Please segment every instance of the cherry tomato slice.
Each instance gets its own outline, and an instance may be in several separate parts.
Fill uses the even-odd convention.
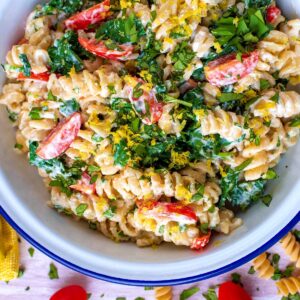
[[[187,223],[190,224],[195,224],[197,221],[197,217],[194,211],[191,207],[183,205],[179,203],[167,203],[155,201],[149,201],[145,202],[140,202],[139,207],[141,213],[149,216],[154,218],[167,220]]]
[[[202,236],[195,238],[192,243],[191,248],[191,249],[195,250],[199,250],[202,249],[209,243],[211,235],[211,231],[208,231],[208,233]]]
[[[27,77],[22,73],[21,72],[18,76],[18,80],[26,80],[41,81],[48,82],[50,77],[50,74],[47,72],[36,74],[32,72],[31,73],[29,77]]]
[[[69,187],[75,190],[79,191],[88,195],[90,195],[94,194],[96,189],[95,184],[96,183],[90,184],[91,178],[85,171],[82,175],[81,179],[75,184]]]
[[[71,17],[65,21],[65,25],[68,29],[79,30],[86,30],[91,25],[96,24],[106,19],[110,14],[110,0],[106,0],[101,3],[95,5],[88,9],[78,13]]]
[[[241,286],[230,281],[231,282],[226,282],[221,284],[219,288],[219,294],[218,299],[221,300],[251,300],[251,298]]]
[[[44,159],[51,159],[57,157],[67,150],[78,134],[81,126],[81,117],[80,113],[76,112],[70,116],[59,123],[46,138],[39,146],[36,153],[40,157]]]
[[[68,286],[61,289],[51,296],[49,300],[87,300],[88,297],[86,292],[81,286],[75,285],[70,285],[72,286]]]
[[[103,41],[101,41],[97,42],[94,38],[90,40],[79,36],[78,40],[82,47],[86,49],[88,51],[96,55],[97,56],[107,59],[114,60],[126,60],[127,57],[133,53],[134,47],[131,45],[122,44],[124,45],[118,45],[118,46],[121,50],[122,51],[116,50],[111,50],[107,48]]]
[[[274,24],[279,16],[281,15],[281,11],[278,7],[274,6],[269,6],[266,11],[266,19],[267,23],[272,24]]]
[[[242,61],[240,61],[236,58],[236,54],[231,54],[224,56],[209,63],[205,68],[205,74],[207,79],[212,85],[221,86],[232,84],[236,82],[251,73],[255,68],[258,62],[259,57],[258,56],[258,51],[254,51],[249,54],[242,54]]]

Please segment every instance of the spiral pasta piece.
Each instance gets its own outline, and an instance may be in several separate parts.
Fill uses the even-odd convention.
[[[264,93],[256,102],[251,105],[250,109],[252,113],[256,116],[264,117],[271,116],[275,118],[289,118],[299,114],[300,112],[300,95],[294,91],[278,92],[271,90]]]
[[[114,93],[122,89],[122,82],[117,73],[113,72],[111,68],[106,66],[103,66],[98,70],[93,73],[88,72],[87,70],[77,73],[71,72],[68,76],[64,76],[58,77],[54,74],[51,75],[48,84],[48,88],[52,93],[53,95],[61,98],[65,100],[75,98],[83,101],[92,97],[93,99],[101,103],[106,103],[105,98]]]
[[[21,45],[14,45],[8,53],[6,57],[7,62],[11,68],[8,68],[7,73],[8,78],[17,78],[19,73],[18,67],[19,68],[23,67],[23,63],[20,58],[20,55],[26,55],[31,67],[31,71],[36,74],[47,72],[48,70],[47,66],[49,61],[49,56],[47,51],[36,46],[28,44],[23,44]]]
[[[26,98],[24,93],[22,89],[22,85],[17,83],[9,83],[5,85],[4,84],[0,98],[0,103],[4,105],[8,108],[9,111],[16,113],[20,113],[22,107],[22,103],[24,102]]]
[[[116,165],[114,162],[113,148],[111,143],[109,139],[104,139],[100,144],[94,156],[94,159],[97,164],[101,169],[102,174],[105,175],[111,175],[115,174],[120,170],[123,168],[119,165]]]
[[[155,299],[158,300],[172,300],[173,295],[172,291],[172,287],[170,286],[166,286],[164,287],[156,287],[154,288],[155,294]]]
[[[200,21],[202,17],[206,16],[207,12],[207,8],[205,3],[198,1],[179,0],[169,1],[161,0],[156,2],[156,9],[157,13],[155,18],[152,24],[152,29],[155,33],[157,40],[161,40],[165,45],[163,47],[163,53],[174,49],[176,45],[169,35],[173,32],[180,32],[187,36],[191,36],[194,29],[195,30]]]
[[[158,122],[158,126],[167,134],[173,134],[180,135],[181,129],[182,131],[182,126],[178,119],[174,117],[172,117],[172,115],[170,112],[174,109],[175,105],[176,104],[167,104],[165,105],[164,105],[162,114]]]
[[[201,128],[200,130],[203,135],[218,134],[223,138],[231,142],[237,141],[243,134],[245,130],[243,129],[244,125],[244,119],[243,117],[232,112],[228,112],[221,109],[217,109],[213,111],[208,111],[207,115],[206,115],[200,120],[201,124]]]
[[[191,246],[195,238],[199,237],[199,229],[194,225],[186,225],[183,230],[177,222],[172,221],[165,223],[161,223],[157,221],[153,218],[148,217],[136,210],[134,213],[134,223],[136,228],[150,232],[152,232],[157,236],[161,237],[166,242],[171,242],[177,245]]]
[[[253,263],[254,270],[258,272],[258,275],[260,278],[269,279],[273,276],[275,270],[273,266],[271,264],[267,257],[267,255],[266,253],[262,253],[262,254],[255,258],[252,263]]]
[[[214,36],[209,32],[208,28],[203,26],[200,26],[196,29],[194,37],[192,41],[192,48],[198,58],[206,57],[209,54],[210,50],[214,43]]]
[[[247,159],[251,159],[250,163],[244,170],[244,176],[247,181],[255,180],[260,178],[264,174],[269,170],[267,169],[274,167],[278,162],[281,156],[286,150],[283,142],[286,136],[286,133],[284,129],[283,125],[280,120],[274,118],[268,132],[260,136],[259,143],[247,140],[243,144],[243,150],[235,156],[228,159],[224,161],[224,162],[232,167],[236,167],[243,163]]]
[[[153,172],[152,170],[147,170],[144,172],[127,167],[117,175],[112,177],[104,177],[105,180],[99,178],[96,183],[97,193],[100,195],[105,195],[109,198],[123,198],[124,200],[131,201],[135,198],[142,199],[158,199],[162,196],[170,197],[174,197],[179,200],[189,201],[197,191],[196,187],[197,182],[193,177],[182,175],[177,172],[172,173],[168,172],[162,174]],[[205,185],[203,199],[210,199],[214,203],[217,201],[220,194],[220,189],[216,183],[212,182]]]
[[[287,278],[284,278],[275,283],[278,289],[279,294],[284,295],[282,296],[294,295],[298,292],[300,292],[300,279],[296,277],[291,277]]]
[[[36,46],[42,49],[46,49],[51,45],[52,41],[50,27],[52,23],[49,16],[44,16],[37,18],[35,18],[36,13],[32,12],[29,16],[26,23],[25,32],[25,40],[26,40],[28,44]]]
[[[296,267],[299,268],[300,266],[300,243],[296,241],[296,237],[290,232],[281,240],[281,245],[284,250],[285,250],[286,254],[290,257],[291,261],[295,263]]]

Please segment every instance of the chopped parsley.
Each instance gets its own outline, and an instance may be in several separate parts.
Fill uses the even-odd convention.
[[[189,45],[187,41],[183,41],[175,47],[174,51],[172,54],[171,59],[174,65],[173,66],[175,70],[178,74],[182,74],[183,72],[188,66],[191,63],[195,56],[195,54],[192,49]]]
[[[48,275],[49,279],[53,280],[54,279],[59,279],[58,270],[57,272],[57,267],[52,263],[50,263]]]
[[[218,300],[217,294],[216,293],[214,289],[213,288],[209,288],[207,292],[202,294],[205,299],[208,300]]]
[[[180,295],[180,300],[185,300],[191,297],[195,294],[199,292],[201,290],[197,287],[191,287],[191,288],[183,290]]]
[[[241,275],[237,273],[233,273],[232,272],[231,277],[232,282],[239,284],[241,284]]]
[[[116,207],[115,206],[111,206],[110,208],[106,210],[103,214],[103,216],[109,218],[107,219],[112,219],[110,218],[114,217],[116,211]]]
[[[75,212],[76,210],[76,215],[82,217],[84,213],[88,207],[88,205],[84,203],[82,203],[77,206]]]
[[[33,247],[29,247],[31,248],[28,248],[28,252],[31,258],[32,257],[34,256],[35,249]]]

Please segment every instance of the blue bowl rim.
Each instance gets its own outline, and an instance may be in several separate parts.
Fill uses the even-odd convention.
[[[112,283],[135,286],[158,286],[177,285],[191,283],[208,279],[228,272],[245,264],[270,248],[292,229],[300,220],[300,210],[296,215],[287,225],[268,241],[254,251],[238,260],[223,267],[206,273],[184,278],[159,281],[145,281],[128,279],[113,277],[85,269],[70,262],[58,256],[40,244],[30,236],[14,222],[0,205],[0,213],[6,220],[22,237],[39,250],[51,258],[65,266],[82,274],[101,280],[107,281]]]

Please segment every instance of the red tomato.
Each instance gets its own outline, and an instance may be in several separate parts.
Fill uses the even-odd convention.
[[[79,191],[88,195],[91,195],[95,193],[95,188],[96,190],[95,183],[91,184],[91,182],[90,184],[91,178],[85,171],[82,175],[81,179],[75,184],[69,187],[75,190]]]
[[[78,134],[81,126],[81,117],[80,113],[76,112],[70,116],[59,123],[46,138],[39,146],[36,153],[40,157],[44,159],[51,159],[57,157],[67,150]]]
[[[106,0],[101,3],[97,4],[88,9],[78,13],[71,17],[65,21],[65,25],[68,29],[79,30],[83,30],[88,29],[89,25],[97,24],[98,23],[107,18],[110,14],[110,0]]]
[[[194,239],[192,245],[191,244],[191,249],[198,250],[202,249],[209,243],[211,235],[211,231],[208,231],[208,233],[202,236],[198,237]]]
[[[36,74],[32,72],[31,73],[29,77],[27,77],[22,73],[21,72],[18,76],[18,80],[27,80],[29,79],[35,81],[41,81],[48,82],[49,80],[50,74],[47,72]]]
[[[221,300],[251,300],[251,298],[241,286],[230,281],[231,282],[226,282],[221,284],[219,288],[219,294],[218,299]]]
[[[61,289],[51,296],[49,300],[87,300],[88,297],[86,291],[81,287],[77,285],[70,285],[72,286],[68,286]]]
[[[251,73],[255,68],[258,62],[259,57],[258,56],[258,51],[254,51],[249,54],[242,54],[242,61],[237,60],[235,53],[224,56],[209,63],[205,68],[205,74],[207,79],[212,85],[221,86],[232,84]]]
[[[28,41],[24,36],[20,41],[19,39],[18,45],[26,44]]]
[[[279,16],[281,15],[281,11],[278,7],[274,6],[269,6],[266,11],[266,21],[271,24],[274,24]]]
[[[191,207],[183,205],[179,203],[169,203],[154,201],[149,201],[147,202],[142,202],[139,204],[139,209],[142,214],[148,215],[155,218],[173,221],[183,222],[191,224],[195,224],[197,221],[197,217],[194,211]]]
[[[96,55],[97,56],[107,59],[114,60],[126,60],[127,57],[133,53],[134,47],[131,45],[122,44],[124,45],[118,45],[118,46],[122,51],[115,50],[111,50],[107,48],[103,41],[98,42],[94,39],[89,40],[85,38],[79,36],[78,40],[82,47],[83,47],[88,51]]]

